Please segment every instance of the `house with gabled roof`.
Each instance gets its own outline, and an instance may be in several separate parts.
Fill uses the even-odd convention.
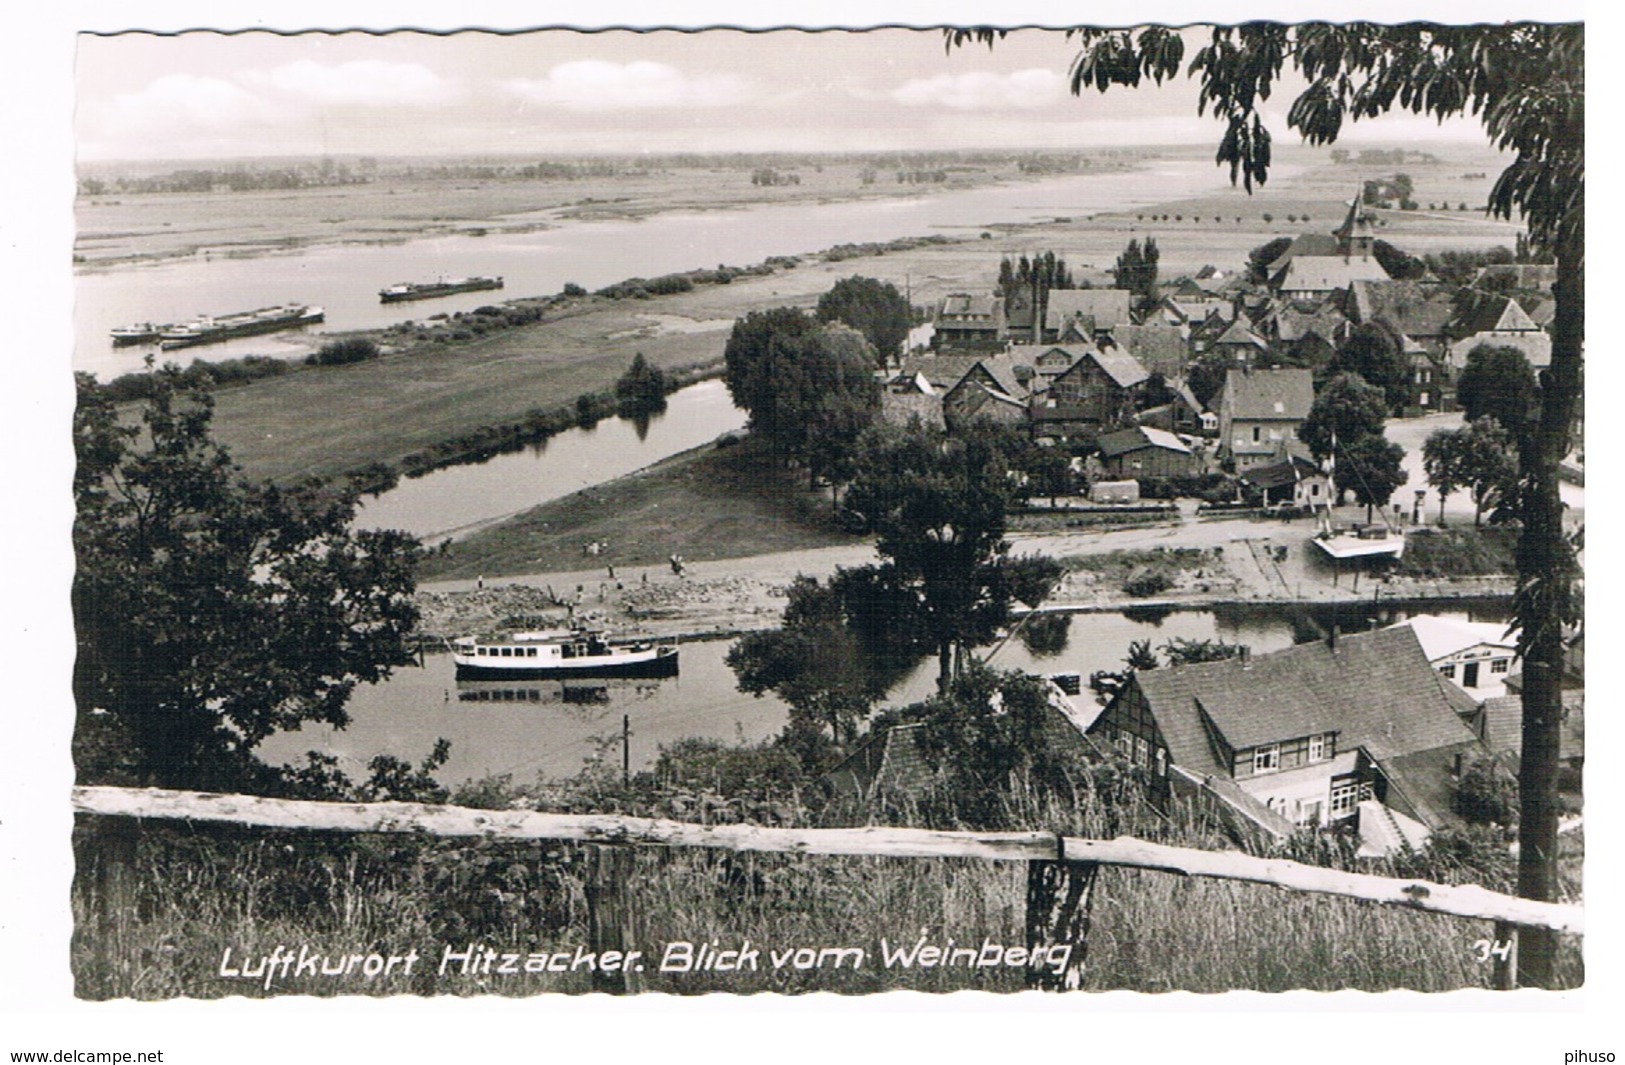
[[[925,375],[916,371],[912,373],[899,373],[884,381],[881,390],[880,417],[884,422],[905,427],[916,419],[924,426],[941,428],[945,425],[942,396]]]
[[[1522,352],[1533,368],[1540,369],[1551,364],[1551,336],[1533,321],[1516,300],[1506,296],[1490,295],[1477,299],[1452,327],[1453,335],[1458,338],[1449,347],[1449,363],[1457,373],[1465,367],[1469,352],[1482,345],[1512,347]]]
[[[1004,301],[1001,296],[955,293],[944,297],[939,304],[933,323],[932,348],[942,352],[997,352],[1007,339]]]
[[[1443,355],[1450,342],[1450,327],[1458,315],[1451,290],[1443,286],[1426,284],[1412,280],[1359,280],[1352,285],[1343,301],[1343,313],[1355,324],[1382,322],[1398,334],[1409,336],[1433,355]]]
[[[1190,436],[1213,436],[1217,430],[1217,416],[1206,410],[1195,397],[1187,382],[1180,377],[1166,380],[1166,386],[1172,398],[1168,402],[1143,409],[1136,414],[1135,421],[1141,425]]]
[[[1488,752],[1448,703],[1413,631],[1399,628],[1326,639],[1262,655],[1136,672],[1089,728],[1090,735],[1146,769],[1155,798],[1190,795],[1196,783],[1256,822],[1259,806],[1287,824],[1313,828],[1349,822],[1361,816],[1361,803],[1373,801],[1429,830],[1458,822],[1449,799],[1463,760]]]
[[[911,378],[916,375],[923,376],[938,393],[945,393],[959,383],[985,355],[935,355],[911,356],[904,359],[897,377]]]
[[[1124,325],[1113,329],[1109,343],[1131,355],[1151,374],[1159,374],[1169,380],[1184,377],[1189,359],[1184,331],[1178,328],[1157,324],[1145,325]]]
[[[1149,477],[1160,478],[1189,476],[1198,472],[1200,460],[1182,440],[1171,432],[1142,425],[1107,433],[1099,438],[1099,460],[1107,478],[1113,480],[1138,480]]]
[[[1122,289],[1094,288],[1096,289],[1050,290],[1044,310],[1044,331],[1046,339],[1059,339],[1072,319],[1093,318],[1092,332],[1097,335],[1111,330],[1120,325],[1133,324],[1131,309],[1132,293]]]
[[[1347,290],[1358,280],[1389,280],[1389,275],[1374,258],[1331,256],[1309,256],[1299,255],[1290,259],[1282,270],[1271,278],[1271,288],[1285,298],[1325,298],[1340,290]]]
[[[1033,397],[1031,411],[1035,437],[1063,441],[1092,439],[1101,432],[1127,424],[1144,404],[1150,374],[1135,358],[1113,347],[1105,350],[1090,348],[1068,350],[1079,351],[1079,358],[1062,373],[1052,378],[1046,391]]]
[[[943,397],[944,416],[950,429],[984,417],[1006,424],[1025,423],[1034,370],[1031,366],[1019,362],[1010,354],[980,358]]]
[[[1269,352],[1269,344],[1242,320],[1237,318],[1212,344],[1212,350],[1223,355],[1235,367],[1246,367],[1258,365]]]
[[[1218,405],[1220,458],[1232,460],[1238,473],[1273,461],[1279,446],[1296,438],[1298,428],[1308,415],[1314,400],[1313,379],[1311,370],[1293,368],[1265,370],[1232,369],[1227,374]]]
[[[1279,451],[1274,461],[1253,467],[1240,474],[1238,483],[1245,500],[1256,506],[1293,506],[1311,510],[1329,505],[1332,496],[1330,479],[1316,462],[1289,445]]]
[[[1426,657],[1439,674],[1452,682],[1478,701],[1500,696],[1506,693],[1505,680],[1511,674],[1517,654],[1516,637],[1509,635],[1505,624],[1469,621],[1432,615],[1418,615],[1399,623],[1394,627],[1409,627],[1415,632]]]

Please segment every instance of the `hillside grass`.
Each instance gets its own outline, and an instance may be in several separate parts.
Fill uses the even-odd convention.
[[[808,489],[805,470],[788,469],[759,441],[748,439],[729,447],[703,446],[608,483],[543,504],[427,555],[418,572],[421,580],[461,579],[580,569],[584,544],[600,540],[610,546],[603,559],[619,567],[663,566],[674,552],[689,561],[706,561],[863,542],[835,526],[829,491]]]
[[[436,972],[443,951],[479,944],[501,951],[571,951],[591,943],[588,895],[594,882],[590,846],[246,830],[209,826],[132,826],[85,820],[77,828],[71,959],[78,996],[89,999],[417,993],[514,996],[591,990],[586,972],[479,976]],[[730,992],[1020,991],[1025,987],[1023,970],[884,967],[879,941],[963,945],[1025,943],[1024,864],[968,860],[833,857],[638,847],[624,894],[633,916],[628,946],[652,958],[641,989],[679,994]],[[1493,924],[1251,884],[1109,867],[1100,872],[1092,902],[1084,989],[1141,991],[1446,990],[1489,986],[1491,967],[1476,960],[1475,942],[1493,937]],[[273,983],[220,977],[224,951],[254,960],[278,947],[333,953],[421,954],[412,978],[291,976]],[[656,971],[666,944],[683,941],[737,948],[745,940],[762,951],[761,970],[741,973]],[[868,957],[860,967],[773,970],[769,950],[860,946]],[[1062,819],[1072,834],[1105,836],[1107,827],[1087,801]],[[1577,940],[1565,939],[1558,968],[1563,987],[1584,982]],[[1576,891],[1581,840],[1566,836],[1565,881]],[[1216,845],[1206,834],[1186,829],[1168,834],[1167,842]],[[1362,871],[1417,876],[1381,863],[1361,863]],[[1485,886],[1509,890],[1499,877]]]

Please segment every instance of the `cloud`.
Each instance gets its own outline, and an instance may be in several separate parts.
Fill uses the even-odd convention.
[[[329,64],[301,60],[264,71],[245,72],[242,79],[249,84],[270,89],[296,100],[323,106],[346,105],[373,106],[423,106],[447,102],[461,95],[456,86],[423,65],[366,60]]]
[[[529,103],[555,105],[584,110],[691,108],[720,107],[742,102],[748,98],[748,82],[734,75],[692,76],[666,64],[642,60],[624,64],[598,60],[583,60],[564,63],[552,68],[544,79],[512,79],[504,83],[506,91]]]
[[[137,92],[119,94],[96,116],[101,125],[131,133],[169,130],[178,126],[207,129],[223,129],[266,118],[268,108],[256,96],[238,85],[223,79],[171,73],[154,80]]]
[[[890,93],[891,99],[905,106],[940,106],[958,110],[1030,109],[1045,106],[1060,100],[1065,95],[1065,84],[1062,76],[1051,70],[1036,68],[1004,74],[977,72],[910,80]]]

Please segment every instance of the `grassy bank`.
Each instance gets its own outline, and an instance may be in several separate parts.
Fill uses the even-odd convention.
[[[749,439],[729,447],[708,446],[678,455],[628,476],[549,502],[457,542],[427,558],[419,572],[423,581],[580,570],[585,566],[662,567],[673,553],[695,562],[862,542],[834,526],[828,492],[808,490],[804,471],[786,469],[768,450]],[[593,541],[608,545],[600,555],[585,559],[582,548]]]
[[[1457,526],[1406,537],[1405,552],[1395,565],[1394,574],[1399,577],[1431,579],[1508,575],[1516,572],[1515,553],[1518,531],[1514,526]]]

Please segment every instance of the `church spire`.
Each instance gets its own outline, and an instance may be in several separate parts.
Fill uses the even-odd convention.
[[[1346,259],[1356,255],[1365,258],[1370,254],[1374,235],[1370,217],[1363,209],[1362,197],[1363,189],[1359,189],[1349,204],[1349,209],[1344,221],[1334,232],[1339,242],[1339,253]]]

